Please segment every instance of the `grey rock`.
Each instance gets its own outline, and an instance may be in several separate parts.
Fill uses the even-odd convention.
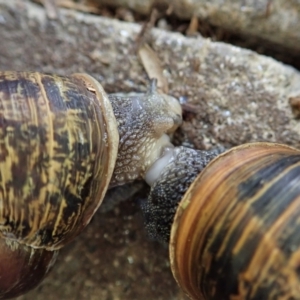
[[[171,7],[173,13],[182,19],[191,19],[194,15],[201,20],[230,31],[236,33],[249,37],[257,37],[264,41],[290,48],[296,50],[300,50],[300,1],[296,0],[223,0],[163,0],[159,1],[151,0],[146,0],[142,1],[138,0],[94,0],[95,2],[104,3],[111,5],[127,7],[140,13],[147,14],[151,11],[152,5],[156,2],[167,7]]]

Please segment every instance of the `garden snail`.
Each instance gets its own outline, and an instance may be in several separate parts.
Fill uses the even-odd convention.
[[[300,299],[300,185],[300,151],[284,145],[268,143],[252,143],[242,145],[220,154],[224,150],[200,151],[181,147],[173,149],[171,162],[161,172],[160,178],[153,182],[148,202],[144,206],[148,230],[152,236],[169,243],[171,266],[174,276],[181,287],[191,299],[218,300],[232,299],[243,300]]]
[[[88,223],[99,206],[108,187],[131,181],[135,179],[147,176],[147,170],[170,144],[168,134],[175,130],[181,122],[181,108],[177,100],[169,96],[156,93],[154,80],[147,94],[124,97],[106,94],[98,81],[86,74],[74,74],[68,77],[26,72],[0,72],[0,250],[0,299],[14,297],[32,288],[39,283],[54,263],[58,250],[79,234]]]

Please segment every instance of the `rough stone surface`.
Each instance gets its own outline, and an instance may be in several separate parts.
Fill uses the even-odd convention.
[[[198,148],[209,148],[216,144],[231,146],[250,141],[264,140],[281,142],[300,148],[300,121],[296,120],[289,105],[289,98],[300,96],[300,76],[297,71],[273,60],[226,44],[216,43],[200,38],[186,38],[178,34],[153,29],[148,41],[161,60],[165,75],[169,83],[170,93],[182,100],[185,111],[185,121],[176,139],[177,143],[187,143]],[[141,26],[61,9],[60,20],[48,21],[43,8],[24,0],[0,1],[0,69],[33,70],[66,74],[85,71],[96,77],[108,92],[145,91],[147,84],[147,76],[134,50],[136,38]],[[181,299],[185,299],[170,274],[167,249],[148,239],[143,227],[142,217],[137,202],[146,194],[142,192],[135,200],[124,202],[111,211],[104,213],[98,212],[92,222],[79,238],[63,250],[56,267],[40,287],[20,299]]]
[[[235,33],[239,33],[245,36],[251,36],[260,38],[263,40],[277,44],[296,50],[300,50],[300,0],[291,1],[281,0],[249,0],[245,1],[235,0],[162,0],[158,1],[154,0],[93,0],[94,2],[105,3],[111,5],[127,7],[140,13],[148,15],[154,3],[165,4],[166,7],[171,7],[174,14],[183,19],[190,19],[194,16],[209,23],[231,31]]]
[[[215,43],[203,38],[186,38],[179,34],[154,29],[148,41],[161,59],[165,75],[169,81],[171,94],[187,102],[187,106],[193,106],[193,114],[188,114],[187,121],[182,128],[196,146],[207,148],[216,143],[222,143],[228,146],[250,141],[264,140],[281,142],[299,146],[300,124],[293,116],[288,99],[300,94],[300,74],[293,69],[264,56],[222,43]],[[1,9],[0,46],[0,63],[2,69],[29,70],[67,74],[74,72],[87,72],[97,78],[108,92],[146,91],[148,78],[135,52],[135,42],[140,29],[139,25],[121,22],[109,19],[82,14],[62,9],[59,22],[47,20],[43,9],[27,1],[6,1],[0,0]]]

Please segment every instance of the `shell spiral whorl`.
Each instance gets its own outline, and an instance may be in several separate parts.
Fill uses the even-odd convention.
[[[194,299],[300,299],[300,241],[299,237],[300,203],[300,151],[283,145],[264,143],[255,143],[236,147],[214,159],[197,178],[187,192],[177,211],[171,233],[170,248],[170,256],[173,273],[182,288]]]

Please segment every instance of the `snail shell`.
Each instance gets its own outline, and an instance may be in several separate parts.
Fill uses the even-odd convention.
[[[87,224],[100,204],[107,189],[113,170],[116,159],[119,139],[116,122],[111,105],[102,88],[91,76],[76,74],[68,78],[52,75],[45,75],[37,73],[25,73],[5,72],[0,75],[0,96],[1,100],[0,115],[0,129],[1,157],[0,162],[1,182],[0,191],[1,199],[0,222],[2,236],[20,241],[25,244],[37,248],[42,246],[50,250],[58,249],[76,236]]]
[[[148,93],[131,97],[106,94],[100,83],[87,74],[74,74],[68,77],[26,72],[0,72],[0,251],[0,298],[14,297],[37,284],[53,265],[58,249],[70,242],[82,231],[89,222],[102,201],[107,189],[111,186],[125,183],[145,176],[149,167],[161,154],[164,148],[170,145],[168,133],[174,131],[181,121],[181,109],[179,103],[174,98],[156,93],[153,83]],[[11,269],[10,276],[5,275]]]
[[[0,77],[0,230],[1,241],[0,266],[1,272],[9,275],[1,276],[0,287],[0,298],[13,297],[36,285],[50,269],[56,259],[58,249],[70,241],[83,230],[100,204],[107,189],[113,170],[117,155],[118,143],[118,133],[112,107],[100,84],[88,75],[76,74],[70,77],[64,77],[34,73],[1,72]]]
[[[196,178],[188,189],[178,206],[172,227],[169,247],[172,272],[179,285],[193,299],[242,299],[256,300],[281,299],[300,299],[300,240],[299,236],[300,212],[300,151],[284,145],[265,143],[253,143],[234,148],[218,156],[210,162]],[[156,205],[162,199],[150,199]],[[163,226],[156,223],[156,227]]]

